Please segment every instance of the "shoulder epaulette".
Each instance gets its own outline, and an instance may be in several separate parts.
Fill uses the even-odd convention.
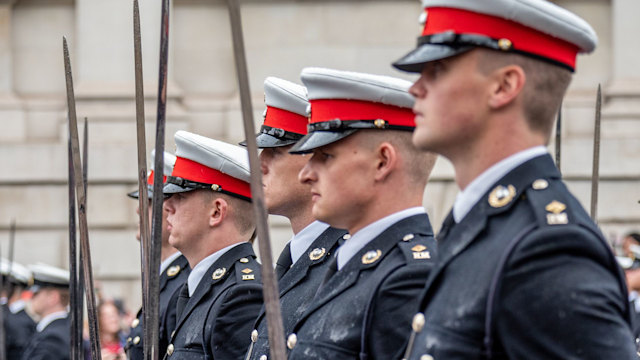
[[[251,257],[244,257],[236,261],[234,266],[235,266],[236,279],[238,283],[249,282],[254,282],[261,283],[261,265],[257,262],[255,258]]]
[[[526,200],[531,207],[537,222],[541,226],[560,226],[569,224],[573,222],[573,212],[570,206],[570,199],[567,198],[563,183],[557,180],[537,179],[530,185],[526,191]],[[563,187],[562,191],[559,187]]]
[[[434,258],[436,251],[428,241],[429,237],[421,234],[408,233],[404,235],[398,243],[398,246],[402,252],[406,259],[407,263],[424,262],[429,262]]]

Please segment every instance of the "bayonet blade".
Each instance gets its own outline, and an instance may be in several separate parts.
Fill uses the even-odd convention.
[[[602,101],[601,88],[601,84],[598,85],[597,94],[595,116],[595,124],[594,131],[592,177],[591,198],[591,212],[590,212],[592,220],[597,223],[598,185],[599,187],[599,168],[600,146],[601,113],[601,105]]]

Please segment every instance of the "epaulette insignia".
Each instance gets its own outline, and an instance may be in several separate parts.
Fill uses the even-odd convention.
[[[248,263],[249,261],[249,259],[247,258],[243,258],[239,259],[239,262],[244,263]]]
[[[166,271],[167,276],[172,277],[176,275],[180,272],[181,268],[178,264],[167,269],[167,273]]]
[[[413,258],[416,259],[430,259],[430,253],[431,252],[427,251],[427,247],[423,245],[417,245],[411,248],[413,252]]]
[[[536,179],[532,184],[532,189],[537,190],[543,190],[547,188],[548,188],[549,184],[547,180],[543,179]]]
[[[371,250],[367,252],[362,256],[362,263],[366,265],[371,264],[378,260],[381,256],[382,253],[381,250]]]
[[[212,277],[213,280],[218,280],[223,277],[226,272],[226,268],[218,268],[213,272]]]
[[[488,201],[490,205],[495,208],[499,208],[507,205],[512,201],[516,194],[516,190],[513,185],[509,185],[505,187],[501,185],[496,186],[489,195]]]
[[[415,235],[413,234],[408,234],[406,235],[401,239],[406,242],[408,241],[412,241],[410,240],[414,239]]]
[[[545,211],[549,212],[546,216],[548,225],[560,225],[568,223],[568,217],[565,211],[566,205],[556,200],[554,200],[545,207]]]
[[[250,273],[254,272],[253,271],[253,270],[249,268],[246,268],[240,271],[243,273],[242,278],[242,280],[255,280],[255,275]]]
[[[326,251],[326,249],[324,248],[316,248],[310,252],[309,255],[310,260],[315,261],[320,259],[325,255]]]

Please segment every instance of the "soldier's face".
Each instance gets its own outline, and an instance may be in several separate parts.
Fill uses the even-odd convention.
[[[410,89],[410,93],[415,97],[415,104],[413,108],[415,114],[416,128],[413,134],[413,142],[415,146],[424,150],[437,152],[448,157],[455,156],[456,150],[468,146],[475,137],[482,135],[479,127],[486,111],[486,105],[489,89],[487,76],[478,70],[478,61],[479,53],[476,49],[464,54],[438,61],[427,63],[424,67],[420,77]]]
[[[197,247],[199,242],[206,234],[209,229],[209,224],[210,206],[205,200],[205,196],[200,192],[208,190],[195,190],[187,192],[174,194],[164,201],[164,208],[167,212],[167,228],[170,232],[169,239],[170,244],[182,252],[192,250]]]
[[[309,190],[309,186],[298,181],[298,174],[307,161],[308,157],[304,156],[288,154],[288,151],[292,146],[286,146],[284,147],[266,148],[261,151],[260,156],[263,186],[265,198],[266,206],[270,214],[280,215],[290,217],[299,211],[303,211],[305,206],[310,203],[311,197]]]
[[[314,218],[339,228],[352,229],[360,227],[362,223],[368,221],[364,217],[367,209],[375,202],[371,189],[373,188],[377,160],[372,151],[360,146],[359,138],[365,134],[360,131],[335,143],[315,149],[310,158],[299,174],[300,181],[310,185],[313,206],[312,211]]]
[[[168,244],[169,235],[167,219],[168,212],[163,205],[162,220],[162,244]],[[151,227],[152,221],[152,204],[150,199],[148,209],[149,226]],[[140,222],[138,217],[138,225],[137,229],[136,238],[139,242],[141,239],[140,226],[141,226]],[[136,214],[140,214],[139,204],[136,208]]]

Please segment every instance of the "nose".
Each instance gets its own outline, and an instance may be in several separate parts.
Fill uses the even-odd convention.
[[[423,97],[426,93],[426,89],[422,83],[423,76],[420,76],[409,89],[409,93],[414,96],[414,97],[419,98]]]
[[[312,158],[303,166],[298,175],[299,182],[303,184],[309,184],[316,181],[317,177],[312,165],[313,158]]]
[[[164,201],[163,204],[163,210],[171,214],[175,212],[175,208],[173,203],[174,201],[174,197],[170,197]]]
[[[265,175],[268,173],[267,158],[267,151],[263,150],[262,150],[259,155],[260,164],[260,168],[263,175]]]

